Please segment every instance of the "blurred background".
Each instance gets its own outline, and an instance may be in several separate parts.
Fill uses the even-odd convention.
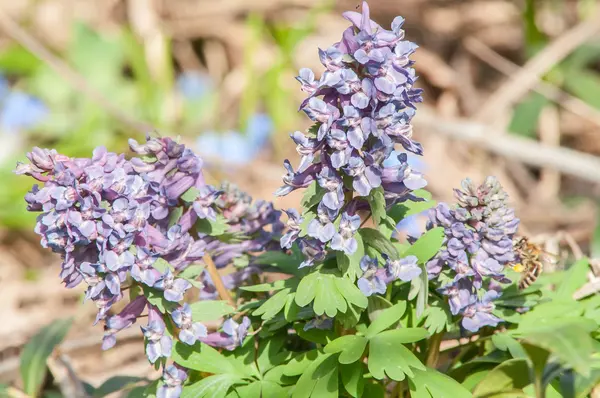
[[[143,139],[144,132],[156,130],[163,135],[177,136],[204,157],[210,181],[231,180],[256,198],[272,200],[279,209],[298,205],[298,193],[277,200],[272,194],[281,182],[283,159],[296,157],[289,133],[309,127],[309,120],[296,110],[304,96],[294,78],[299,68],[308,66],[320,75],[317,47],[326,48],[338,41],[347,24],[340,12],[357,8],[358,1],[295,0],[0,0],[0,383],[10,383],[18,378],[19,354],[24,343],[42,326],[58,318],[74,316],[75,323],[61,349],[79,376],[95,386],[114,375],[153,376],[144,357],[139,330],[134,327],[120,334],[118,349],[100,352],[102,329],[91,325],[96,310],[91,303],[81,306],[82,289],[67,290],[58,283],[59,259],[41,248],[32,230],[35,215],[26,213],[23,198],[33,180],[12,174],[14,166],[32,146],[51,147],[70,156],[88,157],[99,144],[117,152],[127,151],[127,138]],[[405,16],[407,37],[421,46],[414,57],[425,99],[416,116],[414,133],[425,149],[424,158],[414,159],[413,166],[426,174],[431,193],[437,200],[452,200],[452,190],[465,176],[480,181],[487,175],[496,175],[510,194],[522,222],[521,233],[534,237],[556,254],[564,247],[599,258],[600,236],[596,231],[600,186],[600,30],[600,1],[590,0],[371,0],[372,18],[387,28],[395,15]],[[417,216],[399,227],[415,235],[424,218]]]

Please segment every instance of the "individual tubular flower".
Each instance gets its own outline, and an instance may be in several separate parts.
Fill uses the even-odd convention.
[[[178,302],[183,300],[183,296],[188,289],[192,287],[192,284],[188,281],[184,279],[179,278],[175,279],[171,270],[167,269],[164,275],[153,285],[157,288],[164,291],[164,296],[166,300],[174,302]]]
[[[192,322],[192,311],[190,305],[184,302],[183,306],[173,311],[171,315],[174,322],[179,329],[180,327],[179,340],[189,345],[193,345],[199,339],[207,336],[207,330],[205,326],[198,322]]]
[[[346,212],[344,212],[340,221],[339,230],[333,237],[331,244],[331,249],[342,251],[350,255],[357,251],[357,242],[354,236],[360,226],[361,221],[359,215],[350,215]]]
[[[357,280],[357,285],[363,294],[368,297],[374,294],[384,294],[387,289],[387,285],[397,280],[405,282],[409,282],[418,277],[422,271],[418,264],[418,260],[416,256],[409,256],[394,261],[384,254],[383,256],[386,261],[384,267],[379,267],[378,260],[365,255],[361,260],[360,267],[364,274]]]
[[[428,279],[434,279],[442,272],[453,280],[438,290],[446,295],[453,315],[460,315],[463,319],[462,326],[471,331],[477,331],[481,326],[490,325],[494,326],[502,320],[490,314],[494,308],[493,299],[499,296],[500,292],[489,290],[492,283],[497,282],[505,283],[510,282],[504,275],[504,268],[516,259],[512,242],[520,220],[515,217],[513,209],[509,208],[507,203],[508,197],[495,177],[488,177],[482,185],[478,186],[468,179],[463,181],[461,190],[454,190],[458,203],[456,208],[450,208],[445,202],[430,211],[430,219],[427,229],[439,226],[444,228],[445,237],[442,249],[427,265]]]
[[[156,394],[157,398],[179,398],[182,392],[182,385],[187,378],[187,373],[182,369],[176,365],[168,365],[163,371],[162,383],[157,389]]]
[[[231,318],[226,319],[222,326],[222,332],[217,332],[211,333],[207,336],[200,339],[203,342],[214,347],[224,348],[228,350],[233,350],[242,344],[248,333],[248,330],[251,324],[249,317],[244,317],[239,324]]]
[[[166,328],[162,316],[157,309],[151,306],[149,309],[148,325],[146,327],[142,326],[141,328],[147,343],[146,344],[146,355],[151,363],[155,363],[161,357],[167,358],[171,355],[172,343],[172,338],[165,334]]]
[[[395,18],[390,31],[370,20],[368,4],[364,1],[362,13],[347,12],[342,15],[353,24],[343,34],[341,41],[326,49],[319,49],[319,57],[324,69],[318,80],[310,69],[302,68],[297,79],[308,95],[299,108],[315,123],[306,133],[296,132],[291,135],[301,159],[298,170],[294,171],[289,161],[283,162],[288,173],[283,177],[284,185],[276,191],[276,195],[286,195],[296,189],[305,188],[312,184],[318,184],[319,206],[306,210],[317,216],[310,224],[311,228],[307,235],[301,237],[292,231],[281,244],[287,249],[296,238],[299,246],[311,255],[303,265],[313,265],[316,252],[320,255],[330,249],[353,253],[355,242],[352,237],[355,220],[349,228],[347,219],[342,220],[351,201],[358,201],[357,207],[368,206],[367,198],[374,190],[383,188],[387,206],[408,200],[418,200],[410,193],[427,185],[422,175],[409,167],[405,152],[395,156],[399,159],[394,167],[384,167],[383,163],[390,155],[397,143],[407,151],[420,155],[422,147],[412,140],[411,120],[415,113],[415,104],[421,101],[421,90],[414,88],[416,76],[409,57],[418,47],[404,39],[404,32],[401,28],[404,20],[400,17]],[[337,213],[336,219],[326,220],[321,216],[323,206]],[[341,226],[331,238],[329,228],[330,223]],[[314,243],[315,238],[324,245]]]

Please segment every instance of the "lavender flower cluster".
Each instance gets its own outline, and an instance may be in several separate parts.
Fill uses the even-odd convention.
[[[98,309],[95,323],[105,320],[104,350],[115,346],[117,332],[132,326],[146,309],[149,323],[141,328],[146,340],[146,354],[151,363],[170,356],[173,341],[167,326],[172,323],[177,327],[179,341],[192,346],[197,341],[231,349],[242,342],[249,327],[249,320],[245,317],[240,325],[230,319],[224,322],[223,332],[208,333],[204,325],[193,321],[191,307],[182,301],[195,280],[185,276],[184,270],[194,263],[201,262],[205,252],[214,255],[216,266],[225,266],[235,258],[246,256],[249,252],[263,250],[276,242],[283,226],[279,220],[281,214],[269,203],[260,201],[252,204],[252,199],[232,186],[223,186],[221,192],[206,184],[202,172],[202,160],[187,148],[168,138],[149,138],[144,145],[130,139],[130,149],[140,156],[127,160],[125,156],[107,152],[104,148],[96,148],[91,159],[66,157],[53,150],[35,148],[28,156],[30,163],[17,165],[16,173],[28,175],[43,183],[42,187],[35,185],[26,198],[29,211],[40,212],[35,230],[41,237],[41,244],[60,254],[63,260],[60,277],[69,289],[84,281],[88,286],[84,298],[94,301]],[[226,221],[227,232],[236,239],[224,241],[192,228],[200,221],[217,222],[219,217]],[[116,315],[109,315],[110,309],[123,298],[123,291],[140,287],[145,294],[139,294]],[[154,292],[173,304],[165,314],[148,300],[148,292]],[[203,290],[215,290],[206,272]],[[181,385],[166,382],[162,387],[176,391]],[[177,374],[173,369],[166,368],[165,377]]]
[[[431,210],[428,229],[441,225],[445,231],[445,246],[427,265],[429,279],[434,279],[443,272],[452,278],[452,282],[441,288],[440,292],[448,297],[451,313],[462,315],[462,326],[473,333],[486,325],[495,326],[502,320],[492,314],[495,307],[492,301],[500,295],[501,287],[497,282],[504,283],[511,282],[503,274],[504,267],[515,260],[512,239],[519,225],[519,219],[515,217],[514,210],[507,205],[508,197],[495,177],[488,177],[482,185],[477,186],[469,179],[462,181],[462,190],[454,190],[458,205],[454,210],[444,203],[440,203],[436,208]]]
[[[421,174],[410,169],[405,152],[397,155],[397,161],[387,168],[382,164],[392,153],[396,142],[407,151],[422,155],[421,145],[412,140],[411,120],[415,112],[415,103],[421,101],[421,90],[413,87],[416,77],[410,56],[417,48],[415,44],[404,39],[403,17],[395,17],[390,31],[370,20],[368,4],[363,2],[362,13],[346,12],[343,16],[353,24],[343,34],[342,40],[326,50],[319,50],[319,58],[326,69],[318,81],[310,69],[303,68],[297,78],[303,90],[309,94],[300,107],[315,124],[306,134],[296,131],[291,136],[302,159],[295,172],[288,160],[284,164],[288,173],[284,177],[284,186],[277,191],[276,195],[285,195],[299,188],[306,188],[315,180],[322,194],[315,216],[308,225],[307,237],[300,239],[299,245],[307,259],[302,265],[309,266],[325,257],[325,248],[328,243],[331,249],[353,254],[357,246],[354,236],[360,225],[360,217],[354,213],[366,205],[365,198],[375,189],[382,187],[387,205],[403,201],[410,197],[410,191],[424,187],[426,183]],[[293,210],[287,212],[289,231],[282,240],[282,247],[289,248],[299,236],[303,218]],[[341,221],[338,228],[333,225],[341,212]]]
[[[384,254],[382,255],[386,261],[384,267],[380,268],[378,262],[377,258],[372,258],[368,256],[364,256],[360,263],[360,267],[364,274],[358,279],[357,284],[362,293],[367,297],[377,293],[382,294],[386,294],[387,285],[397,280],[408,282],[420,275],[422,271],[418,264],[418,260],[416,256],[411,255],[398,260],[393,260]]]

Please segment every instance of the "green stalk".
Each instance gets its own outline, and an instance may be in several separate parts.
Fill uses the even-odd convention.
[[[440,353],[440,345],[443,337],[443,333],[436,333],[430,338],[429,343],[429,347],[426,360],[426,366],[432,368],[436,368],[439,359]]]

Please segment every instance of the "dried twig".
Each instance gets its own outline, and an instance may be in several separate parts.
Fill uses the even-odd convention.
[[[219,273],[211,257],[207,254],[203,255],[203,260],[207,266],[207,270],[216,289],[221,299],[227,301],[231,306],[235,308],[236,306],[235,302],[227,289],[224,285]]]
[[[492,95],[488,101],[481,107],[476,116],[477,120],[489,120],[494,118],[509,108],[511,104],[517,101],[525,95],[539,80],[548,70],[558,63],[568,55],[576,48],[599,32],[600,32],[600,11],[592,17],[580,23],[547,46],[529,61],[520,71],[516,73]]]
[[[422,107],[414,120],[415,126],[420,129],[427,130],[463,141],[509,159],[514,159],[533,166],[552,169],[595,183],[600,183],[600,158],[592,155],[561,147],[553,147],[531,140],[504,133],[494,133],[492,128],[483,124],[462,120],[445,120],[436,116],[429,110]]]
[[[532,88],[532,89],[558,104],[562,106],[567,110],[597,125],[600,125],[600,111],[595,109],[585,102],[561,89],[543,80],[538,80]],[[506,76],[510,76],[518,72],[521,68],[495,51],[479,40],[473,37],[468,37],[463,42],[465,48],[472,54],[487,64],[491,66]]]
[[[153,130],[152,126],[145,122],[135,119],[110,102],[105,96],[93,87],[79,74],[75,71],[64,61],[53,54],[41,43],[20,26],[0,8],[0,28],[9,36],[51,67],[57,73],[61,76],[76,89],[83,93],[114,117],[125,125],[142,132],[147,132]]]

